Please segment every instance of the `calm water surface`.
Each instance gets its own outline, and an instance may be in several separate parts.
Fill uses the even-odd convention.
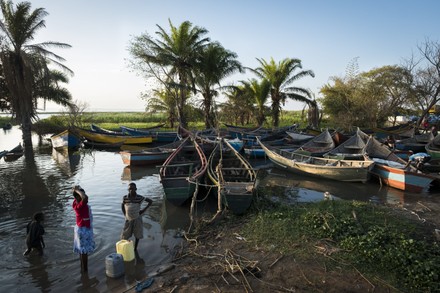
[[[34,137],[35,158],[34,162],[27,162],[24,157],[12,162],[0,161],[0,278],[1,292],[120,292],[130,288],[147,277],[148,273],[171,260],[173,252],[179,247],[181,231],[189,227],[188,207],[174,207],[163,200],[163,192],[156,167],[130,168],[123,165],[120,155],[116,152],[85,150],[71,154],[61,153],[52,149],[47,139]],[[259,193],[270,197],[274,200],[290,203],[300,201],[323,200],[323,192],[328,191],[336,198],[351,199],[397,204],[404,206],[421,202],[428,207],[431,202],[439,203],[438,193],[427,193],[419,195],[407,194],[392,188],[382,187],[375,182],[364,184],[344,183],[300,177],[274,169],[267,168],[259,172]],[[144,238],[140,242],[138,250],[140,258],[135,261],[125,264],[125,275],[117,279],[108,278],[105,273],[105,257],[115,251],[115,244],[119,239],[124,220],[120,205],[122,197],[126,193],[129,182],[136,182],[138,189],[138,193],[149,197],[155,202],[143,216],[144,224]],[[81,276],[78,256],[72,252],[74,214],[71,207],[72,199],[67,197],[71,194],[71,187],[79,183],[87,192],[94,216],[94,231],[97,247],[95,252],[89,256],[89,273]],[[46,244],[44,257],[33,255],[26,257],[21,256],[25,249],[25,228],[35,211],[43,211],[45,215]],[[0,130],[0,150],[14,148],[21,140],[21,131],[16,127],[9,131]],[[201,204],[197,213],[201,213],[212,208]],[[268,163],[263,160],[253,162],[254,166],[262,166]]]

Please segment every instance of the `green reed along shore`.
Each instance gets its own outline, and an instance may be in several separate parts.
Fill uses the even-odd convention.
[[[243,227],[243,236],[254,245],[277,251],[283,255],[293,255],[298,259],[316,261],[317,247],[321,249],[322,256],[318,261],[323,263],[329,270],[336,268],[346,270],[357,270],[374,282],[378,280],[384,281],[393,287],[406,292],[440,292],[440,251],[439,240],[434,235],[434,226],[426,222],[416,221],[399,211],[391,208],[363,202],[339,200],[324,200],[320,202],[295,204],[291,206],[282,205],[269,202],[262,196],[247,216],[246,223]]]
[[[64,131],[67,127],[73,123],[77,126],[89,129],[91,124],[95,124],[105,129],[118,130],[121,125],[134,128],[146,128],[165,123],[163,130],[174,130],[178,123],[176,123],[174,128],[171,128],[164,115],[159,113],[133,112],[85,112],[80,115],[74,115],[67,113],[55,114],[46,119],[40,120],[33,124],[33,128],[37,133],[42,134],[56,133]],[[307,125],[301,111],[283,111],[280,121],[280,126],[285,126],[297,123],[304,127]],[[198,120],[196,116],[193,120],[188,122],[189,128],[202,130],[205,126],[201,116]],[[262,126],[270,128],[270,119]],[[252,124],[247,124],[242,126],[251,128],[256,126]],[[223,123],[219,123],[219,128],[224,127]],[[230,120],[224,123],[233,124]],[[11,118],[7,118],[8,123]]]

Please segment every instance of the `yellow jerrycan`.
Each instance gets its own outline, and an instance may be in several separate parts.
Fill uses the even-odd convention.
[[[129,262],[127,261],[131,261],[135,258],[134,247],[133,242],[130,240],[121,240],[116,243],[116,249],[117,253],[122,255],[123,256],[123,260]]]

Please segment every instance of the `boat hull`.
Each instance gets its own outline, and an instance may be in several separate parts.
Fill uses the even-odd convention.
[[[180,143],[179,147],[170,154],[161,167],[159,171],[160,180],[164,190],[165,195],[164,198],[173,204],[179,206],[183,204],[194,195],[196,184],[201,183],[207,168],[207,160],[203,150],[193,137],[187,137]]]
[[[407,171],[403,169],[396,168],[380,164],[375,164],[371,172],[374,176],[380,178],[381,182],[387,185],[401,190],[410,192],[415,193],[419,193],[426,189],[430,187],[431,183],[436,179],[426,174]]]
[[[227,141],[218,141],[216,146],[209,158],[207,174],[210,181],[213,185],[214,196],[221,197],[222,205],[235,214],[243,214],[248,210],[252,203],[254,197],[256,174],[249,162],[235,150],[233,146]],[[218,192],[220,189],[220,195]]]
[[[148,135],[152,136],[153,140],[154,141],[160,143],[170,143],[175,141],[179,139],[178,138],[177,132],[158,131],[146,130],[140,130],[123,126],[121,126],[122,131],[126,134],[128,135],[135,136],[144,136]]]
[[[349,182],[360,182],[364,183],[369,180],[369,173],[375,162],[368,160],[361,161],[353,160],[339,160],[320,158],[298,154],[288,151],[278,150],[278,153],[268,148],[260,142],[262,147],[271,161],[279,168],[285,170],[295,173],[315,177],[319,177],[333,180]]]
[[[65,148],[70,148],[72,149],[80,147],[81,143],[81,141],[79,137],[73,134],[70,131],[66,130],[58,134],[54,135],[50,137],[51,141],[52,147],[56,149]]]
[[[90,141],[99,143],[114,144],[120,143],[127,144],[145,144],[152,143],[153,139],[152,136],[134,136],[118,135],[114,135],[102,133],[93,132],[82,129],[77,129],[78,134],[83,137]]]
[[[155,153],[151,152],[137,152],[121,151],[120,153],[122,160],[125,165],[138,166],[143,165],[147,165],[164,162],[172,152],[173,151],[163,152],[159,152]]]

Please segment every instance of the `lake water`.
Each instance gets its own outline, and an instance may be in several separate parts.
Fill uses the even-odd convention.
[[[123,165],[120,155],[116,152],[84,150],[71,154],[60,153],[52,149],[48,139],[33,137],[35,152],[35,162],[26,162],[24,157],[12,162],[0,161],[0,281],[2,292],[120,292],[125,291],[144,279],[160,265],[170,262],[174,251],[179,248],[182,232],[189,227],[189,206],[175,207],[163,200],[163,190],[158,177],[158,170],[155,166],[132,169]],[[427,206],[431,203],[438,203],[440,198],[437,193],[409,194],[371,182],[364,184],[319,180],[294,175],[270,168],[270,164],[263,160],[253,161],[254,166],[264,166],[269,167],[259,171],[259,194],[270,197],[274,200],[288,203],[323,199],[323,192],[328,191],[335,197],[348,200],[355,199],[384,204],[388,203],[408,206],[420,203]],[[144,226],[144,237],[139,244],[139,257],[134,261],[125,263],[125,275],[117,280],[107,277],[105,271],[105,257],[115,251],[115,243],[119,241],[124,219],[121,209],[121,197],[127,193],[127,187],[130,182],[136,182],[138,189],[138,193],[149,197],[155,202],[143,216]],[[87,192],[94,217],[94,233],[97,246],[95,252],[89,256],[89,273],[81,275],[79,257],[72,252],[73,232],[75,217],[71,207],[71,187],[79,183]],[[32,214],[41,210],[45,215],[46,245],[44,257],[34,255],[24,258],[26,224],[31,220]],[[21,140],[21,131],[16,127],[8,131],[0,130],[0,150],[14,148]],[[212,210],[212,207],[204,202],[198,204],[197,214]]]

